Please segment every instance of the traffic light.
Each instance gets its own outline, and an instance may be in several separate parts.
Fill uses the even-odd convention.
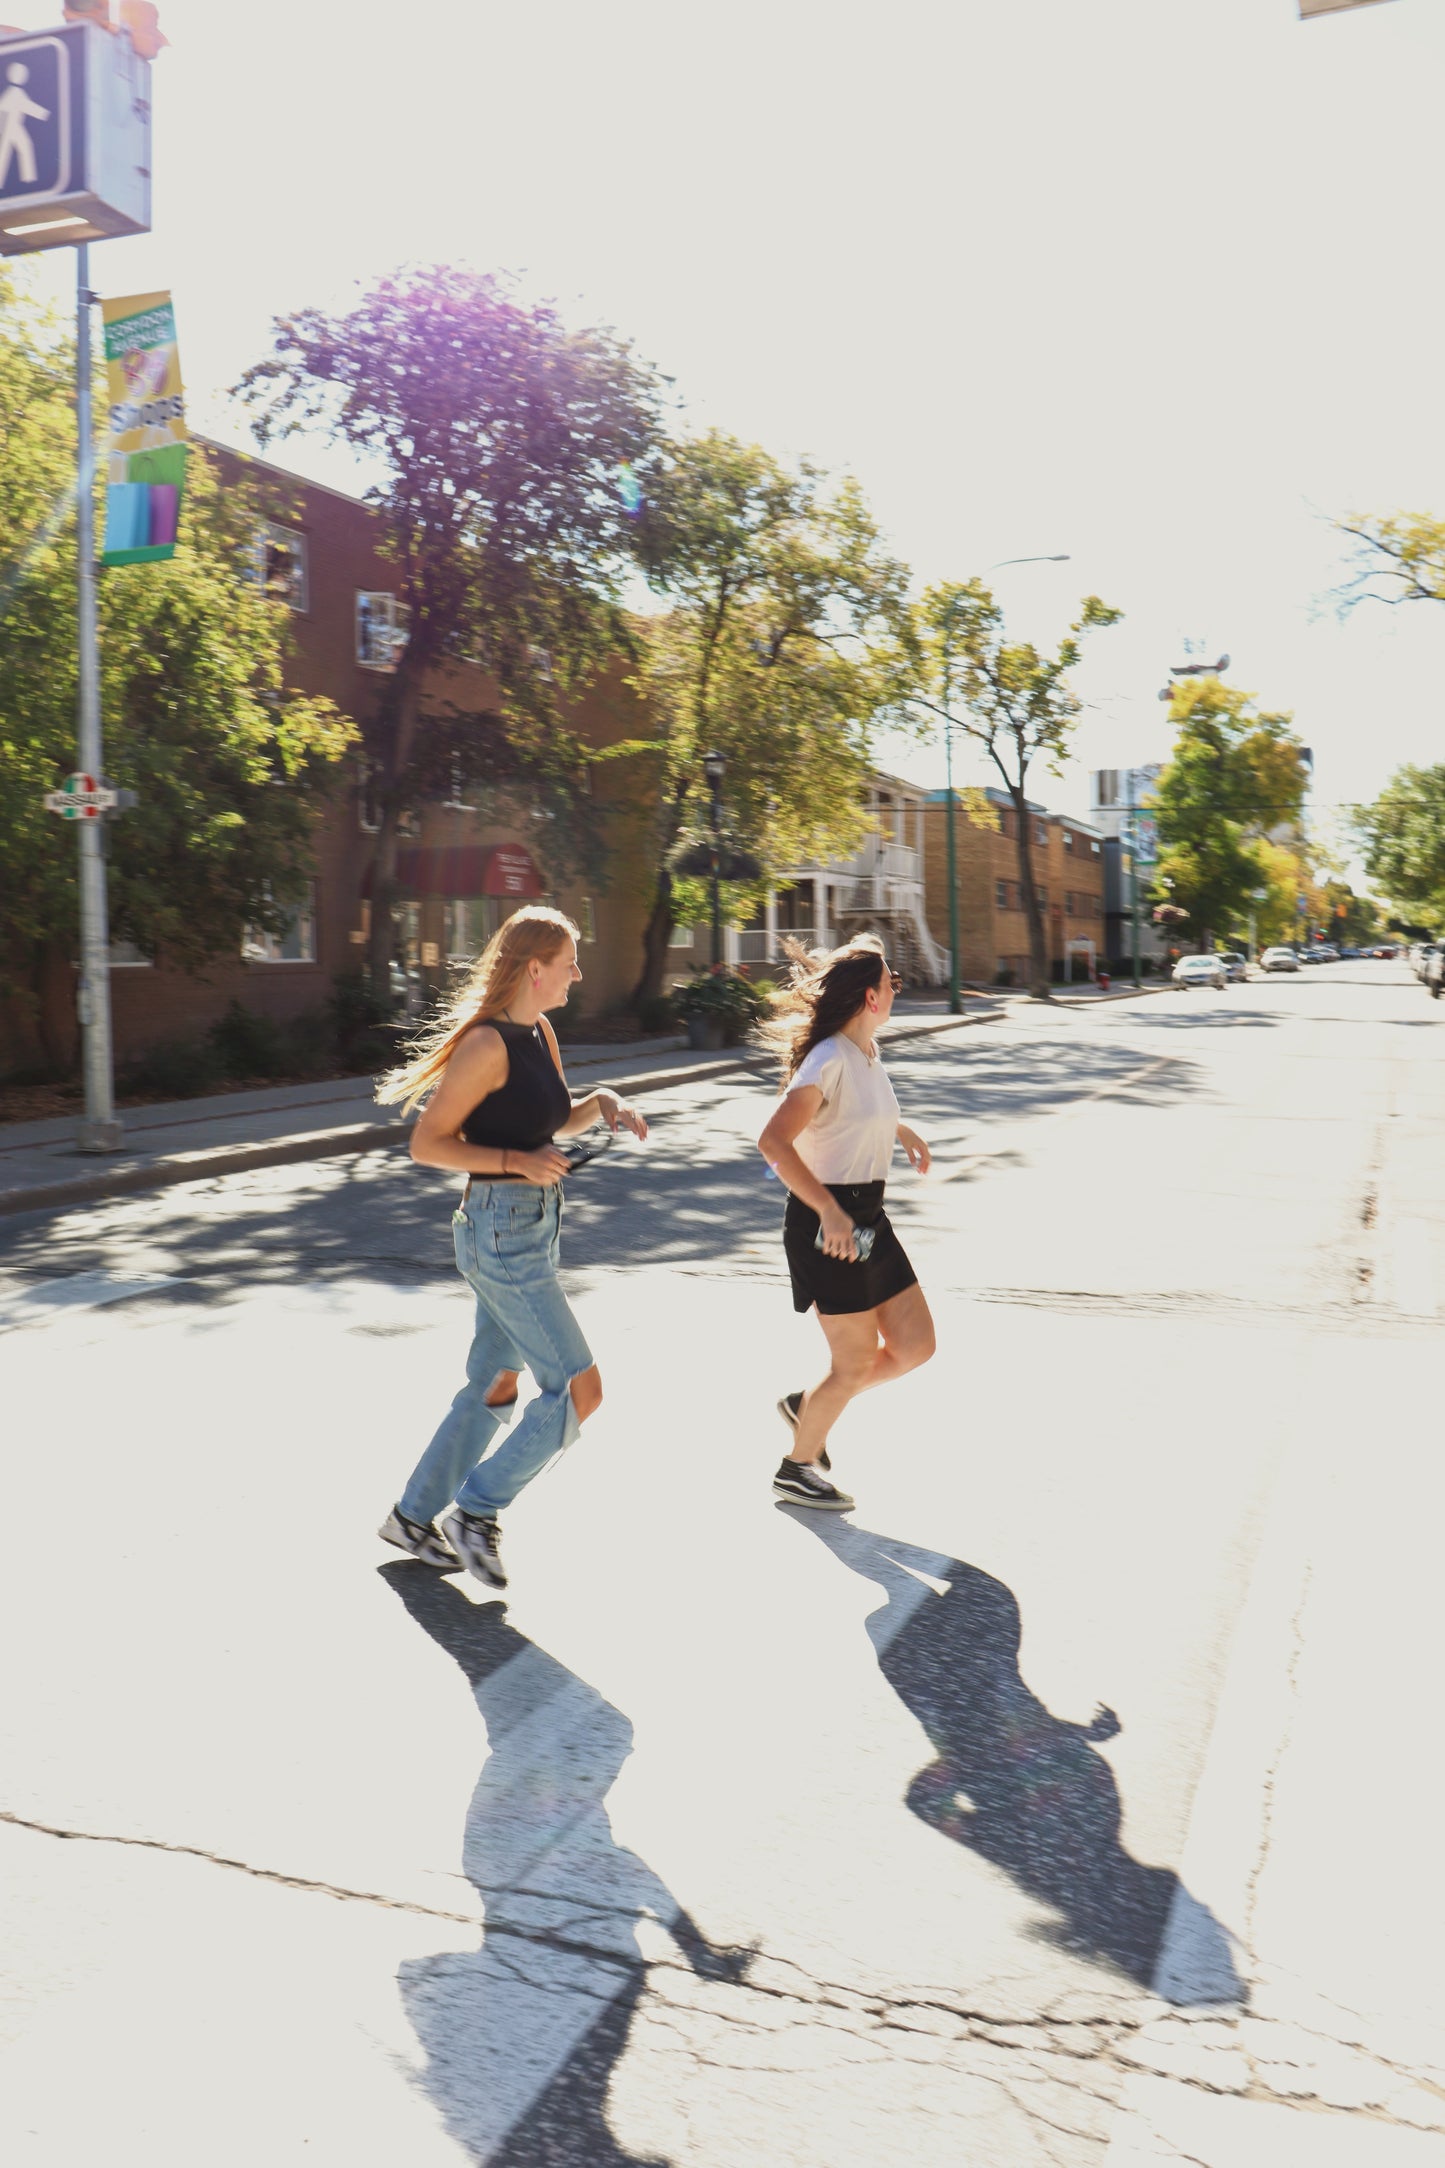
[[[159,28],[158,9],[153,0],[120,0],[120,26],[128,32],[137,53],[147,60],[155,60],[160,49],[170,43]]]

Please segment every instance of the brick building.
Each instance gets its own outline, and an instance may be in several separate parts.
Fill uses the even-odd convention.
[[[1029,972],[1028,928],[1019,884],[1015,810],[1006,793],[989,788],[984,794],[1000,820],[997,831],[974,826],[960,803],[954,810],[961,979],[981,985],[995,981],[1005,971],[1021,984]],[[1097,828],[1029,802],[1029,827],[1034,877],[1043,901],[1051,971],[1066,977],[1071,958],[1077,971],[1090,970],[1103,953],[1105,940],[1103,842]],[[929,792],[925,815],[925,888],[927,921],[934,939],[946,953],[949,943],[945,792]]]
[[[472,959],[508,912],[529,896],[556,903],[582,926],[579,1014],[595,1014],[618,1003],[634,985],[642,960],[643,882],[612,879],[593,894],[548,868],[545,820],[528,806],[479,808],[456,802],[428,804],[410,823],[398,857],[403,890],[395,983],[415,1009],[446,981],[449,966]],[[364,760],[356,753],[338,766],[330,804],[317,830],[313,889],[280,937],[249,931],[232,959],[216,958],[197,976],[119,946],[112,953],[112,1006],[117,1059],[132,1057],[162,1039],[200,1034],[233,1003],[280,1021],[325,1002],[337,975],[361,964],[367,932],[369,872],[375,831]],[[223,474],[257,483],[271,513],[257,537],[257,564],[294,612],[295,645],[286,672],[296,690],[330,697],[342,711],[362,722],[377,700],[401,632],[396,569],[380,554],[378,517],[359,500],[213,446]],[[627,850],[628,830],[649,792],[641,761],[627,760],[592,770],[598,821],[624,844],[620,857],[635,877],[637,849]],[[591,691],[571,719],[580,736],[598,746],[647,734],[620,667]],[[481,669],[458,665],[440,673],[433,690],[467,712],[496,709],[498,691]]]

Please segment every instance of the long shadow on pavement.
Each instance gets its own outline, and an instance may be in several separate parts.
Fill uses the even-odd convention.
[[[632,1748],[631,1723],[592,1688],[510,1626],[503,1603],[474,1603],[456,1586],[425,1567],[401,1561],[378,1569],[413,1619],[462,1669],[475,1694],[490,1749],[466,1817],[462,1869],[484,1901],[485,1921],[480,1951],[408,1961],[400,1970],[400,1994],[428,2062],[420,2080],[467,2155],[510,2168],[670,2168],[664,2160],[629,2153],[617,2144],[606,2118],[608,2088],[648,1978],[635,1933],[642,1917],[659,1920],[694,1973],[713,1980],[741,1980],[751,1953],[714,1949],[653,1871],[614,1839],[604,1802]]]
[[[964,1560],[940,1560],[863,1528],[784,1507],[830,1548],[846,1567],[884,1588],[890,1603],[871,1614],[867,1624],[884,1675],[927,1733],[936,1758],[915,1776],[906,1795],[909,1809],[947,1841],[965,1846],[997,1867],[1054,1916],[1037,1935],[1183,2004],[1235,2002],[1243,1996],[1228,1937],[1171,1871],[1136,1861],[1121,1843],[1121,1804],[1113,1771],[1096,1746],[1122,1729],[1115,1713],[1101,1707],[1087,1726],[1058,1719],[1038,1700],[1020,1674],[1021,1620],[1016,1600],[1006,1585]],[[1187,1982],[1161,1983],[1156,1977],[1166,1926],[1188,1955]],[[947,1583],[943,1595],[919,1588],[935,1579]]]
[[[398,1153],[315,1166],[286,1167],[227,1178],[193,1192],[172,1192],[0,1223],[0,1263],[28,1279],[118,1269],[144,1248],[147,1270],[177,1275],[194,1302],[216,1301],[251,1287],[370,1280],[406,1286],[452,1278],[451,1216],[458,1178],[423,1170]],[[770,1070],[743,1084],[700,1085],[655,1110],[654,1141],[643,1150],[618,1150],[570,1182],[562,1250],[564,1268],[659,1265],[734,1268],[748,1245],[777,1249],[783,1197],[750,1141],[767,1118],[776,1074]],[[950,1129],[1010,1122],[1108,1087],[1121,1087],[1146,1058],[1130,1046],[1067,1041],[1020,1046],[979,1036],[965,1044],[900,1047],[891,1064],[905,1112],[945,1146]],[[1132,1104],[1167,1105],[1198,1089],[1198,1071],[1182,1060],[1122,1093]],[[750,1104],[746,1134],[737,1129],[739,1089]]]

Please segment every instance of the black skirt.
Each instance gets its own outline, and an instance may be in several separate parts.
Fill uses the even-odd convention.
[[[795,1311],[805,1312],[815,1305],[821,1315],[851,1314],[872,1310],[917,1283],[917,1276],[884,1209],[885,1183],[824,1184],[857,1226],[875,1228],[874,1244],[869,1259],[850,1262],[823,1254],[814,1244],[822,1222],[814,1211],[790,1193],[784,1216],[784,1245],[790,1271]]]

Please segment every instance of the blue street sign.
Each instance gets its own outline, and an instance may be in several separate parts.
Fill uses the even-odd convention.
[[[0,209],[9,214],[23,206],[41,206],[83,191],[86,185],[83,80],[85,46],[73,33],[62,32],[0,42]]]

